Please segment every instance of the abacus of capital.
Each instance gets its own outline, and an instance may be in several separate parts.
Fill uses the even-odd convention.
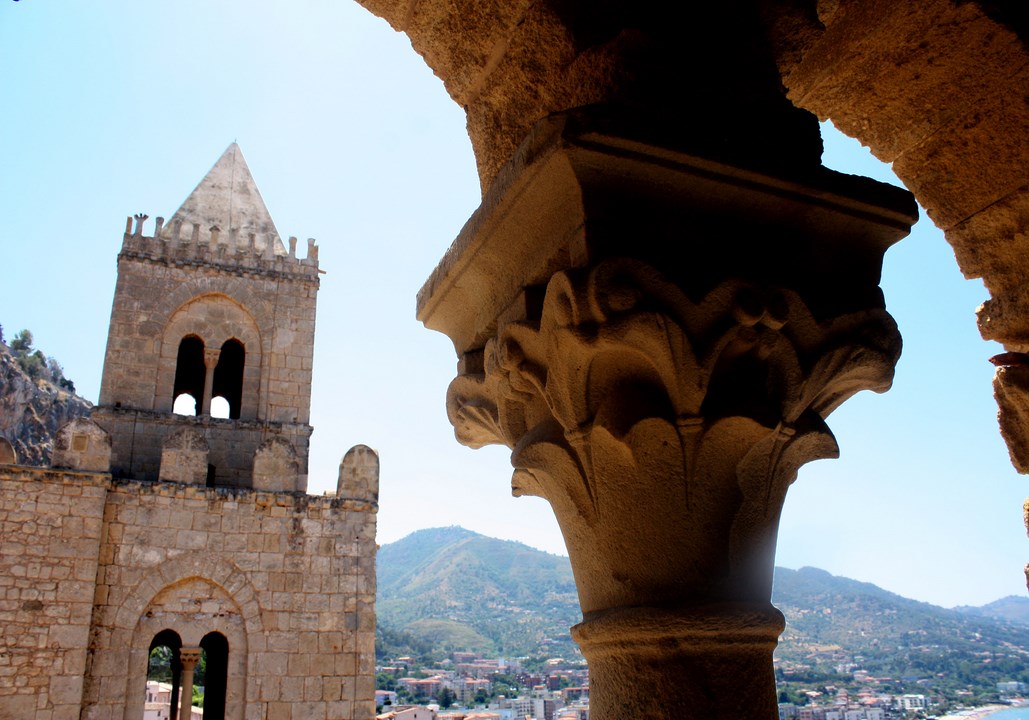
[[[588,113],[545,119],[522,146],[419,295],[419,319],[452,338],[459,357],[458,374],[448,391],[448,412],[460,442],[475,447],[498,442],[512,448],[513,492],[547,498],[566,538],[584,617],[572,632],[590,664],[592,712],[600,720],[644,717],[777,718],[772,656],[784,619],[770,603],[776,533],[784,495],[803,463],[837,455],[837,444],[824,418],[856,391],[888,389],[900,351],[900,336],[884,305],[878,282],[883,252],[917,219],[914,203],[906,191],[824,170],[781,176],[741,168],[594,126]]]

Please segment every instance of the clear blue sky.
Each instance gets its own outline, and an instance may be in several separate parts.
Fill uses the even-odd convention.
[[[275,4],[197,0],[171,2],[3,0],[0,11],[0,321],[8,337],[21,328],[32,329],[38,347],[59,359],[87,399],[97,398],[124,217],[138,212],[169,217],[233,139],[241,146],[281,235],[317,238],[324,275],[319,300],[312,420],[311,490],[334,489],[339,458],[355,443],[369,444],[382,455],[379,543],[391,542],[418,528],[452,524],[563,553],[559,530],[545,501],[510,497],[508,452],[504,447],[473,451],[457,445],[445,415],[444,393],[456,367],[449,339],[425,329],[414,320],[414,294],[479,201],[479,187],[462,113],[402,36],[349,0],[305,0]],[[893,390],[885,395],[861,394],[830,417],[843,457],[806,466],[790,493],[782,522],[777,562],[788,567],[812,565],[940,605],[977,604],[1026,591],[1021,569],[1029,554],[1021,519],[1024,484],[1011,468],[996,426],[989,357],[1000,349],[979,339],[973,311],[986,296],[980,282],[962,280],[942,235],[925,220],[887,256],[883,288],[906,341]],[[889,170],[828,128],[825,162],[838,169],[889,179]]]

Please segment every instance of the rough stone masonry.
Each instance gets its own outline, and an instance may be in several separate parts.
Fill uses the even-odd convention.
[[[376,452],[359,444],[342,459],[336,493],[324,496],[307,495],[308,424],[318,270],[317,246],[309,240],[307,258],[297,259],[295,238],[284,248],[238,147],[232,144],[167,225],[158,217],[153,237],[143,235],[145,215],[129,221],[121,254],[100,402],[90,418],[75,419],[57,432],[51,468],[20,466],[10,452],[0,463],[0,520],[0,720],[109,720],[144,717],[149,651],[163,645],[173,652],[172,718],[189,714],[191,679],[198,656],[206,651],[205,719],[366,720],[374,715],[375,543],[379,464]]]

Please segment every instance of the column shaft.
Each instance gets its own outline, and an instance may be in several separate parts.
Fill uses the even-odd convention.
[[[179,716],[179,720],[191,720],[192,692],[195,667],[201,656],[201,648],[184,648],[180,648],[180,657],[182,665],[182,680]]]
[[[210,415],[215,370],[217,366],[220,355],[220,350],[216,349],[205,349],[204,353],[205,363],[205,380],[202,403],[201,415],[207,416]]]

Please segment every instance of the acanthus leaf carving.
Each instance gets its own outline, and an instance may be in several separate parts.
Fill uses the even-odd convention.
[[[506,324],[484,348],[484,375],[455,379],[449,397],[450,416],[462,441],[475,446],[496,441],[513,448],[514,493],[540,495],[552,502],[566,536],[604,527],[595,519],[632,506],[634,513],[655,512],[667,515],[669,543],[688,553],[691,544],[714,552],[712,543],[724,542],[725,574],[737,576],[734,566],[748,566],[772,546],[785,492],[803,463],[837,453],[836,443],[823,418],[859,389],[888,389],[899,350],[899,337],[888,313],[876,308],[818,322],[797,292],[734,280],[722,283],[696,302],[654,269],[636,260],[617,259],[556,274],[548,286],[539,318]],[[639,497],[658,480],[659,498]],[[632,576],[631,567],[612,576]]]
[[[500,428],[497,406],[486,386],[484,374],[461,374],[451,382],[447,394],[447,407],[448,417],[455,430],[458,441],[465,445],[476,449],[492,444],[502,444],[506,441]]]

